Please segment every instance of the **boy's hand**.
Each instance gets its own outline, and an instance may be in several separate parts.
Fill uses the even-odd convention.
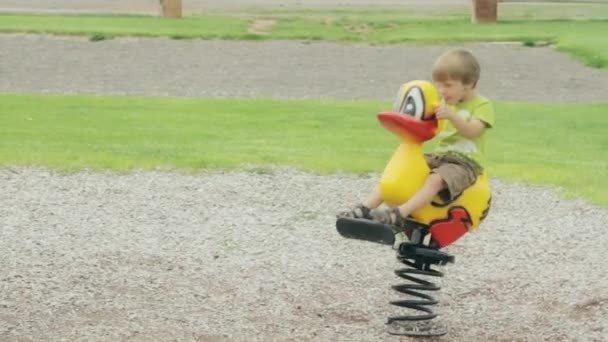
[[[451,119],[455,114],[449,107],[443,104],[439,105],[437,105],[435,109],[436,118],[439,119],[444,119],[451,120]]]

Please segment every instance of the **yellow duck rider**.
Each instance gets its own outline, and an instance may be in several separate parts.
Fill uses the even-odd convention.
[[[487,177],[482,168],[487,130],[494,125],[493,107],[487,99],[477,94],[475,90],[480,71],[478,62],[469,51],[457,49],[448,51],[438,58],[433,68],[433,80],[437,88],[432,83],[424,81],[414,81],[404,84],[400,89],[392,112],[378,113],[378,119],[383,127],[397,135],[401,141],[399,146],[386,166],[379,185],[364,202],[340,216],[369,219],[392,226],[395,232],[407,231],[408,221],[414,221],[428,226],[433,241],[440,248],[451,244],[467,232],[476,228],[485,218],[489,210],[491,195]],[[438,135],[439,139],[435,153],[424,155],[422,143]],[[376,209],[383,203],[387,205],[389,209]],[[444,102],[440,103],[440,94]]]

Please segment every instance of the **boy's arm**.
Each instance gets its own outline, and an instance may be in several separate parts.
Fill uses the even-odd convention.
[[[485,129],[491,127],[493,123],[493,109],[484,107],[479,112],[481,113],[475,113],[472,118],[468,121],[460,116],[455,114],[448,106],[441,105],[436,108],[436,115],[438,119],[446,119],[450,121],[462,136],[468,139],[474,139],[482,135]],[[476,114],[482,114],[480,119]]]
[[[465,138],[470,139],[474,139],[480,136],[484,131],[487,127],[486,123],[476,118],[474,118],[468,121],[457,115],[453,115],[448,118],[461,135]]]

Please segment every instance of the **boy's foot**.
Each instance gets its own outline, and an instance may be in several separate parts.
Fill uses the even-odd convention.
[[[436,319],[431,320],[415,321],[394,321],[387,324],[387,332],[393,335],[415,336],[422,337],[442,336],[447,334],[447,326]]]
[[[337,219],[336,226],[337,230],[343,237],[379,243],[387,245],[393,246],[395,242],[395,232],[389,226],[366,219],[359,219],[344,217],[340,217]]]
[[[403,217],[399,211],[399,208],[390,208],[386,209],[372,209],[369,214],[372,220],[379,223],[387,225],[392,227],[396,234],[404,231],[408,229],[408,222],[407,218]]]
[[[373,221],[383,224],[400,228],[404,228],[406,225],[406,219],[401,214],[398,208],[391,208],[387,209],[375,209],[371,210],[369,215]]]
[[[363,219],[371,219],[370,213],[371,209],[367,207],[362,204],[360,204],[356,206],[351,210],[342,212],[337,215],[338,218],[342,217],[358,219],[360,218]]]

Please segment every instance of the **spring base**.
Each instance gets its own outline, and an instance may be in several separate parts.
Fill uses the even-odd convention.
[[[446,335],[448,331],[446,325],[440,322],[431,320],[429,321],[394,321],[390,323],[387,323],[387,333],[394,335],[400,335],[418,337],[433,337]]]

